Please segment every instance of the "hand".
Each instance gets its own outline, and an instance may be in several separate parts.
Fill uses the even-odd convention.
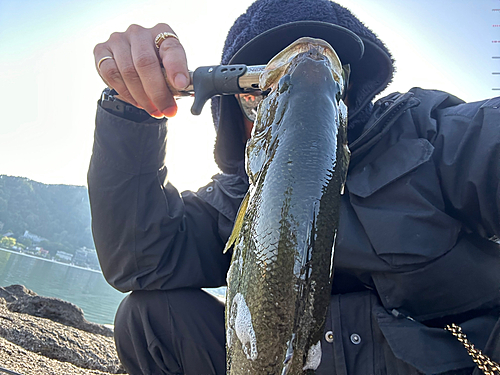
[[[95,67],[104,56],[110,56],[114,58],[104,60],[98,69],[98,73],[106,84],[118,92],[120,99],[145,110],[154,117],[173,117],[177,111],[176,102],[167,86],[160,65],[164,66],[170,84],[177,89],[182,90],[190,84],[185,51],[179,41],[173,37],[169,37],[162,42],[159,51],[155,45],[155,37],[162,32],[175,33],[167,24],[158,24],[152,28],[144,28],[138,25],[132,25],[124,32],[114,32],[107,41],[96,45],[94,49]]]

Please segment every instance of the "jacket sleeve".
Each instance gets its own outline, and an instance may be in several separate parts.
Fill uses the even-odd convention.
[[[433,92],[434,103],[426,114],[430,119],[429,125],[426,130],[428,134],[423,135],[429,137],[435,148],[433,156],[437,169],[438,177],[441,183],[443,195],[448,213],[462,222],[466,231],[474,232],[485,238],[500,237],[500,97],[478,102],[457,104],[449,94]],[[432,94],[425,94],[421,99],[424,106],[428,103],[427,96]]]
[[[135,123],[109,113],[99,107],[97,112],[94,145],[88,175],[88,183],[92,217],[92,227],[96,249],[104,276],[112,286],[123,292],[136,290],[171,289],[186,287],[217,287],[225,284],[225,279],[231,255],[221,253],[232,226],[232,221],[224,217],[196,193],[188,192],[181,194],[167,181],[167,170],[164,164],[166,141],[166,120],[151,119],[141,123]]]

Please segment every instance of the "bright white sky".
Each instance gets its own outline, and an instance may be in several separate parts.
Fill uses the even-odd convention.
[[[0,174],[28,177],[40,182],[85,185],[87,168],[91,152],[96,102],[104,86],[95,70],[92,52],[94,45],[106,40],[113,31],[124,31],[132,22],[150,27],[159,22],[169,23],[179,36],[187,51],[190,69],[219,63],[223,42],[230,25],[250,4],[252,0],[79,0],[0,0]],[[397,71],[395,79],[388,91],[405,91],[415,86],[447,91],[467,101],[482,100],[499,94],[493,87],[500,87],[500,75],[491,74],[500,70],[500,59],[491,58],[500,55],[500,43],[491,43],[500,36],[500,13],[500,0],[339,0],[341,4],[347,7],[384,40],[396,59]],[[180,113],[170,121],[167,163],[170,179],[180,190],[193,189],[205,184],[217,169],[212,157],[214,134],[209,105],[198,118],[189,113],[192,100],[188,98],[179,101]]]

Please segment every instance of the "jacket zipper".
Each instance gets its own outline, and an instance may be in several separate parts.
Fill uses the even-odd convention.
[[[362,153],[370,148],[378,142],[387,132],[405,110],[416,106],[421,103],[419,100],[413,98],[413,93],[407,93],[395,100],[381,116],[379,119],[374,122],[372,126],[368,129],[357,139],[349,146],[351,150],[351,160],[357,158]],[[368,138],[374,129],[381,129],[370,138]],[[381,104],[390,103],[390,99]],[[361,142],[365,142],[363,144],[359,145]]]

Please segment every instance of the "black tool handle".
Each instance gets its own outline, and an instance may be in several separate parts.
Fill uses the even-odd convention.
[[[247,66],[242,64],[240,65],[223,65],[200,67],[194,71],[192,81],[195,93],[195,97],[191,112],[194,115],[199,115],[201,112],[203,107],[207,100],[216,95],[228,95],[241,93],[245,91],[239,86],[238,79],[245,74],[247,70]]]

